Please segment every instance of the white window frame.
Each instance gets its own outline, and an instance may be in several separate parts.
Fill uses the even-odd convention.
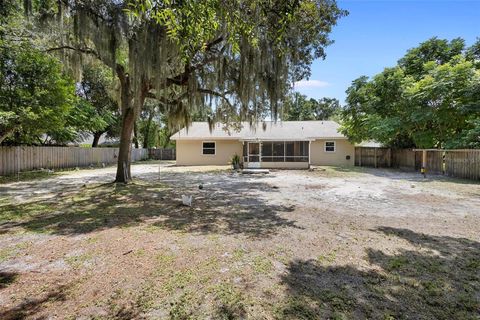
[[[215,156],[216,154],[216,142],[214,141],[202,141],[201,151],[201,155],[204,156]],[[206,154],[204,153],[204,149],[212,150],[211,149],[213,148],[204,148],[204,143],[213,143],[214,145],[214,149],[213,147],[214,153],[212,154]]]
[[[335,153],[336,151],[336,142],[334,141],[325,141],[324,144],[324,152],[329,153]],[[334,147],[333,151],[331,151],[327,150],[327,144],[328,143],[333,143],[333,149]],[[332,147],[330,146],[328,146],[328,147]]]

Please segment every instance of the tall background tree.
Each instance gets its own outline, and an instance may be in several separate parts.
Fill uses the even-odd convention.
[[[282,114],[282,120],[289,121],[319,120],[338,120],[342,108],[338,99],[332,98],[322,98],[317,100],[312,98],[308,99],[308,97],[295,91],[294,93],[288,96],[285,102]]]
[[[446,40],[432,38],[407,52],[395,67],[386,69],[371,79],[364,76],[353,81],[347,92],[346,106],[342,114],[343,131],[352,141],[376,140],[386,145],[396,147],[444,148],[467,148],[480,146],[480,95],[479,40],[472,46],[467,49],[462,39]]]
[[[113,97],[115,94],[115,86],[111,71],[102,65],[92,63],[84,66],[83,69],[82,78],[77,87],[77,94],[80,98],[75,109],[76,113],[71,117],[76,123],[77,130],[81,133],[87,134],[93,137],[92,147],[97,147],[100,139],[105,134],[112,136],[117,135],[119,130],[119,120],[120,114],[118,104]]]
[[[62,73],[60,62],[54,58],[40,51],[25,41],[13,42],[0,38],[0,143],[10,143],[15,144],[22,143],[33,144],[46,143],[52,137],[51,133],[64,130],[65,124],[75,103],[75,89],[73,81]]]
[[[268,111],[275,119],[291,83],[309,76],[311,63],[314,59],[325,56],[324,47],[331,43],[329,36],[332,27],[346,12],[339,9],[334,0],[234,1],[226,0],[188,1],[109,1],[105,0],[37,1],[21,1],[31,21],[39,22],[32,28],[38,39],[49,53],[55,53],[67,62],[66,66],[77,73],[88,58],[96,59],[113,70],[119,83],[122,121],[116,182],[127,182],[131,179],[130,170],[130,154],[134,127],[147,98],[155,99],[162,104],[170,124],[176,127],[187,125],[192,119],[193,115],[206,108],[211,110],[212,117],[208,122],[221,121],[227,123],[260,120]]]

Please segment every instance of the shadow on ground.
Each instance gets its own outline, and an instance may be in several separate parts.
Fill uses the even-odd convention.
[[[42,317],[35,317],[45,306],[55,301],[64,301],[66,298],[67,287],[62,285],[56,288],[45,293],[38,297],[33,297],[22,301],[16,305],[11,307],[0,306],[0,319],[7,320],[22,319],[30,317],[34,317],[37,319],[45,319]]]
[[[164,174],[161,181],[139,180],[137,184],[124,185],[106,184],[93,186],[85,186],[79,190],[62,192],[57,193],[54,198],[34,201],[28,203],[0,205],[0,233],[14,232],[23,229],[29,231],[68,235],[84,233],[110,228],[127,227],[147,222],[151,227],[172,230],[180,230],[188,232],[232,234],[243,234],[250,237],[263,237],[271,235],[286,227],[296,227],[294,221],[281,217],[281,213],[293,211],[293,207],[270,204],[256,193],[260,192],[278,192],[266,183],[251,178],[247,181],[241,177],[220,173],[206,175],[190,173],[188,177],[184,174]],[[181,206],[181,194],[193,195],[194,199],[192,207]],[[205,184],[204,189],[199,189],[198,184]]]
[[[17,273],[11,272],[0,272],[0,290],[5,288],[7,287],[15,281],[18,275]]]
[[[419,249],[414,251],[405,250],[393,255],[388,255],[380,251],[367,249],[367,260],[377,271],[368,271],[360,270],[353,266],[325,267],[315,260],[297,260],[290,263],[287,274],[283,278],[283,282],[287,287],[288,298],[281,308],[281,318],[294,319],[448,319],[480,319],[480,243],[467,239],[419,234],[410,230],[382,227],[375,231],[388,235],[403,238]]]

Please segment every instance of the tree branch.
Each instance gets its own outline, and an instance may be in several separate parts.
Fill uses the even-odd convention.
[[[233,106],[230,102],[226,95],[230,93],[230,92],[221,93],[213,90],[202,88],[197,89],[198,92],[215,96],[222,98],[229,106],[229,107],[233,108]]]
[[[55,47],[47,49],[44,51],[47,52],[57,51],[64,50],[71,50],[80,52],[86,54],[94,55],[97,58],[101,60],[100,57],[100,55],[94,50],[90,48],[77,48],[72,46],[64,45],[63,46]]]

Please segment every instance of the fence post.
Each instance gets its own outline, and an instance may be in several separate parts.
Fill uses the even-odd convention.
[[[422,151],[422,160],[421,173],[422,173],[424,177],[426,177],[426,173],[427,159],[427,152],[424,148]]]
[[[391,164],[392,162],[392,155],[391,148],[388,148],[387,153],[387,165],[389,168],[393,166]]]

